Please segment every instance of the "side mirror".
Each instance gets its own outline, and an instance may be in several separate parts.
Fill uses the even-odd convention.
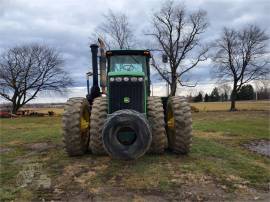
[[[162,57],[162,61],[163,63],[167,63],[168,61],[168,56],[165,54],[163,54]]]

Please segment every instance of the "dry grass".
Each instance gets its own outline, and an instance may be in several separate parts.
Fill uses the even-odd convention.
[[[113,160],[106,156],[98,156],[87,154],[81,157],[68,157],[63,148],[62,141],[61,117],[25,117],[13,119],[0,119],[0,149],[1,155],[0,178],[1,182],[0,193],[0,201],[135,201],[136,198],[141,197],[141,201],[253,201],[254,198],[267,201],[269,191],[270,171],[270,162],[269,158],[248,150],[242,145],[255,139],[269,139],[269,111],[253,111],[219,112],[205,112],[193,113],[193,146],[188,156],[177,156],[168,151],[163,155],[146,155],[135,161],[123,161]],[[36,146],[42,144],[48,145],[46,149]]]
[[[270,100],[266,100],[264,101],[238,101],[236,104],[236,106],[238,110],[261,111],[261,110],[270,111]],[[228,111],[230,108],[230,102],[200,102],[198,103],[191,103],[191,107],[192,106],[196,107],[200,111]],[[41,113],[48,113],[48,111],[54,111],[56,115],[61,115],[64,111],[64,109],[62,108],[23,108],[23,110],[29,110]]]
[[[48,111],[52,111],[57,115],[59,115],[63,114],[64,110],[63,108],[24,108],[21,110],[28,110],[41,113],[48,113]]]
[[[198,103],[191,103],[191,105],[197,108],[201,111],[226,111],[230,109],[230,102],[202,102]],[[265,110],[270,111],[270,100],[266,100],[268,101],[240,101],[236,102],[236,105],[237,109],[242,110]]]

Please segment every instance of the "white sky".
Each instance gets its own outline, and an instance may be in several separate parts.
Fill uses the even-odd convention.
[[[163,1],[157,0],[55,0],[0,0],[0,53],[13,46],[33,42],[46,43],[60,51],[65,59],[65,69],[70,72],[75,82],[75,85],[65,97],[41,95],[33,102],[53,102],[64,101],[69,97],[80,95],[85,97],[86,89],[85,73],[89,71],[90,61],[89,39],[96,26],[103,21],[103,14],[110,9],[115,12],[120,11],[126,13],[129,17],[131,24],[135,29],[135,35],[139,41],[145,41],[144,31],[148,29],[151,16],[155,10],[157,10]],[[209,27],[203,37],[207,41],[211,41],[217,38],[221,32],[224,26],[234,27],[238,28],[253,23],[258,25],[269,33],[270,11],[270,0],[191,0],[179,1],[185,4],[188,10],[204,9],[208,13]],[[198,85],[195,90],[180,89],[180,94],[186,94],[192,91],[201,91],[210,92],[215,84],[211,76],[212,62],[209,60],[196,67],[189,75],[191,81],[198,82]],[[154,94],[162,94],[167,90],[159,80],[154,79]]]

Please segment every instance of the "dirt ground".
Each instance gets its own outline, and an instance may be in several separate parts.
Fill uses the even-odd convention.
[[[123,186],[127,183],[125,181],[129,176],[123,172],[111,176],[108,172],[114,161],[105,156],[99,157],[94,157],[90,154],[79,158],[71,158],[69,163],[65,165],[57,164],[51,165],[58,175],[52,176],[46,173],[48,169],[44,169],[40,163],[33,163],[26,159],[38,153],[42,153],[41,157],[46,159],[45,154],[51,150],[61,150],[63,145],[55,145],[49,142],[44,142],[26,145],[29,151],[24,158],[17,159],[14,163],[24,163],[23,175],[21,179],[17,179],[17,185],[35,191],[35,197],[32,201],[101,201],[124,201],[145,201],[149,202],[170,201],[269,201],[270,194],[266,191],[259,191],[255,189],[249,188],[243,184],[238,186],[234,192],[231,192],[226,185],[220,183],[211,176],[178,171],[174,170],[174,161],[156,161],[157,165],[166,163],[167,169],[162,172],[171,172],[172,177],[171,182],[176,185],[164,192],[155,186],[155,183],[153,179],[153,187],[141,188],[140,184],[145,180],[142,176],[134,185],[132,181],[129,187]],[[140,162],[122,162],[121,171],[129,170],[135,164]],[[162,160],[167,156],[180,162],[182,157],[178,157],[168,152],[162,156]],[[233,182],[235,176],[230,176]],[[101,180],[98,183],[94,180]],[[101,179],[97,179],[102,175]]]
[[[201,112],[193,114],[193,131],[194,136],[192,150],[188,156],[178,156],[168,151],[163,155],[146,155],[135,161],[123,161],[113,160],[106,156],[95,156],[89,153],[80,157],[68,157],[64,150],[61,138],[61,117],[53,117],[23,118],[8,120],[1,120],[1,143],[0,147],[1,161],[1,176],[0,201],[110,201],[151,201],[155,202],[164,201],[269,201],[270,197],[269,191],[270,179],[270,158],[249,149],[258,147],[263,148],[269,146],[269,112],[259,112],[245,111],[232,113],[228,112]]]

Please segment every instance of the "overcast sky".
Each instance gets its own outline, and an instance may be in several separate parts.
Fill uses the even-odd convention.
[[[90,69],[90,52],[89,47],[90,42],[89,38],[97,25],[103,21],[103,14],[110,9],[115,12],[121,11],[128,15],[132,26],[136,27],[137,33],[137,38],[144,37],[142,31],[148,28],[148,24],[154,11],[159,8],[162,1],[158,0],[0,0],[0,53],[13,46],[33,42],[37,42],[47,44],[55,48],[61,52],[65,60],[65,69],[70,72],[75,82],[76,87],[85,87],[85,73]],[[208,13],[209,27],[204,35],[205,39],[211,41],[218,37],[224,26],[239,28],[254,23],[269,32],[270,17],[269,13],[270,9],[270,0],[188,0],[186,1],[179,1],[184,3],[188,10],[204,9]],[[199,65],[191,74],[192,80],[197,81],[201,84],[208,84],[214,83],[209,73],[211,66],[211,61],[207,60],[204,64]],[[201,85],[201,88],[210,89],[211,85]],[[79,88],[80,92],[83,96],[85,93],[85,88]],[[140,31],[142,35],[139,35]]]

